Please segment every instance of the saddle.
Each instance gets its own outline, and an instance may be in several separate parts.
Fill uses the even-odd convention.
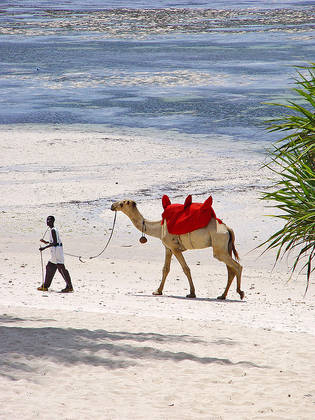
[[[177,235],[185,234],[204,227],[207,226],[213,216],[221,225],[222,221],[216,217],[215,213],[212,207],[212,199],[211,195],[204,203],[192,203],[192,196],[188,195],[184,203],[185,204],[172,204],[168,196],[164,195],[162,198],[162,203],[164,210],[162,214],[162,226],[166,221],[168,232]]]

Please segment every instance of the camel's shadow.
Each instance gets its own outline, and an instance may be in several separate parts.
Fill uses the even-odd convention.
[[[183,300],[196,301],[203,302],[207,302],[226,303],[224,304],[231,303],[238,303],[242,304],[246,303],[246,300],[232,299],[226,299],[224,300],[216,298],[201,298],[195,297],[197,298],[191,298],[183,296],[171,295],[163,295],[143,294],[135,294],[132,296],[138,297],[142,297],[161,298],[176,299]]]

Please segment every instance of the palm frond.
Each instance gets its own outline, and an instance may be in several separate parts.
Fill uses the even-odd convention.
[[[265,246],[265,251],[276,249],[275,263],[285,255],[296,251],[292,267],[292,273],[297,269],[298,265],[302,264],[301,270],[306,270],[306,292],[309,286],[310,276],[314,269],[312,262],[315,254],[315,121],[315,62],[308,66],[300,67],[304,72],[299,71],[296,80],[297,87],[293,89],[300,102],[290,100],[285,104],[272,103],[268,105],[284,108],[292,113],[268,121],[268,132],[275,132],[279,131],[290,133],[276,141],[269,153],[269,161],[264,166],[277,175],[277,179],[274,183],[271,191],[262,192],[262,199],[273,203],[270,207],[277,209],[278,213],[272,216],[284,221],[284,226],[274,233],[264,242],[259,247]]]

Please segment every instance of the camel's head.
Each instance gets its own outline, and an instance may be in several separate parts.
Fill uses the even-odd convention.
[[[136,207],[136,205],[135,201],[127,199],[125,200],[119,201],[112,204],[111,209],[113,211],[128,211],[128,210]]]

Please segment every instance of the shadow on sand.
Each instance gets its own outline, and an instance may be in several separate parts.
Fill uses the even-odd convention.
[[[233,340],[226,338],[211,343],[188,335],[165,334],[141,332],[94,330],[84,329],[49,327],[35,328],[27,326],[0,326],[0,375],[16,380],[20,379],[20,375],[25,376],[30,380],[34,380],[34,375],[39,374],[41,369],[50,363],[66,366],[83,364],[108,369],[119,369],[140,365],[142,361],[155,360],[161,360],[178,362],[191,361],[201,364],[242,365],[255,368],[264,368],[249,361],[241,361],[233,362],[229,359],[217,357],[200,357],[189,351],[169,351],[170,346],[175,343],[180,343],[190,349],[195,343],[204,346],[208,344],[227,345],[234,345]],[[9,323],[14,323],[14,319],[9,319]],[[16,318],[18,322],[24,321]],[[32,321],[32,319],[26,319],[25,321]]]
[[[238,303],[242,304],[246,303],[246,300],[234,299],[227,299],[223,300],[216,298],[197,298],[199,297],[194,298],[190,298],[185,296],[169,295],[163,295],[143,294],[135,294],[132,296],[139,297],[145,297],[160,298],[164,298],[169,299],[167,298],[175,299],[184,300],[204,302],[228,303]]]

